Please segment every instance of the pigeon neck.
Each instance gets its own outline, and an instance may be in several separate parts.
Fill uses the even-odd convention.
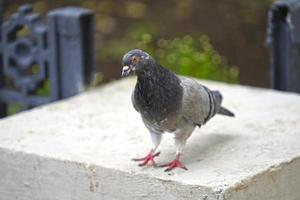
[[[174,76],[174,78],[177,78],[174,74],[169,71],[158,64],[155,63],[155,64],[143,71],[138,74],[137,75],[138,79],[137,80],[138,84],[142,84],[145,87],[149,86],[153,87],[161,85],[164,82],[169,81],[165,79]]]

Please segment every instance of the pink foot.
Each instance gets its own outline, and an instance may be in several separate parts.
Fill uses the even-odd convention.
[[[154,158],[158,156],[159,156],[160,152],[158,152],[154,154],[153,150],[152,149],[149,153],[149,154],[142,158],[136,158],[131,160],[136,161],[144,161],[138,164],[140,166],[144,166],[148,164],[150,162],[154,165],[152,166],[156,166],[156,163],[154,162]]]
[[[177,154],[175,159],[172,161],[166,164],[160,165],[160,167],[168,167],[165,169],[165,173],[166,172],[173,170],[175,168],[181,168],[185,170],[189,170],[181,163],[180,158],[180,154]]]

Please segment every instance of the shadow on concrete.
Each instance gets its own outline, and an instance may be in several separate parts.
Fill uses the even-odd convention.
[[[188,165],[189,164],[196,162],[200,162],[204,159],[208,159],[209,157],[213,157],[217,154],[224,149],[229,149],[225,147],[228,145],[234,140],[239,139],[240,135],[231,134],[219,133],[213,133],[209,134],[202,134],[204,135],[189,138],[183,158],[183,162]]]

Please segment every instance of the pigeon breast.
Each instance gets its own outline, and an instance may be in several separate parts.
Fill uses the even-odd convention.
[[[182,101],[183,97],[183,89],[180,84],[181,80],[175,75],[162,67],[158,66],[153,68],[153,70],[145,72],[144,74],[139,74],[136,86],[132,95],[132,102],[135,108],[142,116],[144,122],[146,126],[156,126],[164,131],[168,128],[170,130],[176,128],[176,125],[178,117],[181,112]]]

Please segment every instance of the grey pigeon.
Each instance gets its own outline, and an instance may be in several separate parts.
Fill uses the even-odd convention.
[[[135,110],[139,112],[144,123],[151,135],[153,146],[149,153],[143,158],[133,159],[141,162],[138,166],[144,166],[150,162],[155,166],[154,158],[161,153],[156,151],[161,141],[163,132],[172,132],[175,136],[176,156],[174,160],[160,167],[166,167],[165,171],[169,171],[177,167],[187,169],[180,161],[180,156],[182,153],[187,140],[194,130],[196,126],[200,127],[217,114],[220,114],[233,117],[234,115],[231,111],[221,106],[222,100],[222,94],[218,91],[213,91],[202,85],[190,78],[178,76],[160,65],[150,55],[143,51],[135,48],[124,55],[122,61],[123,66],[122,77],[133,74],[137,75],[137,82],[131,98]]]

